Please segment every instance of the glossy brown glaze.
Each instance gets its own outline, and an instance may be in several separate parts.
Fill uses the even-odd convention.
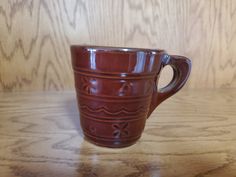
[[[81,125],[85,136],[88,140],[98,145],[109,147],[123,147],[128,146],[136,142],[140,137],[144,128],[146,120],[157,106],[163,101],[181,89],[186,82],[190,73],[191,67],[191,63],[189,59],[179,56],[170,56],[163,50],[158,50],[131,48],[101,47],[92,46],[71,46],[72,62],[75,78],[75,84],[80,114]],[[174,71],[174,75],[171,83],[161,90],[157,91],[157,84],[161,69],[166,65],[170,65]]]

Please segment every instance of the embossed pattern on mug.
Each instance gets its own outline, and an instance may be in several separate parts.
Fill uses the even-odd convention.
[[[128,136],[129,133],[128,128],[128,122],[120,122],[122,123],[114,124],[112,126],[115,130],[114,129],[113,136],[116,138],[124,137]]]
[[[152,92],[152,86],[154,83],[153,78],[144,80],[138,79],[129,80],[123,77],[120,77],[120,79],[114,79],[111,77],[110,79],[106,78],[99,78],[91,77],[91,78],[87,76],[79,75],[75,72],[75,76],[79,79],[75,81],[77,86],[76,89],[80,92],[82,92],[89,95],[99,96],[110,97],[108,96],[119,97],[117,98],[124,96],[130,97],[128,96],[135,97],[133,96],[140,97],[145,97],[149,96]],[[110,94],[107,94],[108,90]],[[109,85],[106,83],[109,82]]]

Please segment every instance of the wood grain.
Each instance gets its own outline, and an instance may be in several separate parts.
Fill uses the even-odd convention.
[[[136,144],[130,147],[121,149],[111,149],[99,147],[91,144],[84,140],[79,123],[79,115],[77,111],[75,96],[75,92],[67,92],[23,93],[0,93],[0,175],[6,177],[63,177],[112,176],[141,177],[157,176],[164,177],[220,177],[224,176],[231,177],[236,177],[236,112],[236,89],[200,90],[190,90],[182,92],[160,105],[148,120],[142,137]]]
[[[189,81],[186,88],[236,88],[236,82],[236,4],[236,0],[198,0],[194,1],[190,0],[154,0],[150,1],[140,0],[122,0],[118,1],[104,0],[91,1],[79,0],[0,0],[0,91],[23,91],[46,90],[64,90],[73,88],[73,77],[71,69],[69,46],[71,44],[85,44],[119,46],[155,48],[162,48],[167,50],[172,54],[178,54],[185,55],[192,59],[193,63],[193,70]],[[163,77],[165,81],[169,76],[168,72]]]

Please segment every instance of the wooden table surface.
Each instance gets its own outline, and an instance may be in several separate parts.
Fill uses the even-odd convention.
[[[77,108],[74,92],[21,93],[0,93],[0,177],[75,177],[116,176],[137,177],[141,176],[164,177],[229,177],[236,176],[236,89],[218,90],[185,90],[180,92],[160,105],[148,120],[142,137],[136,144],[130,147],[121,149],[113,149],[98,147],[85,141],[79,125],[79,115]]]

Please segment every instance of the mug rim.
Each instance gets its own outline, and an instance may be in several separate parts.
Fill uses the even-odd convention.
[[[111,52],[130,53],[144,52],[146,53],[157,54],[165,52],[165,50],[161,49],[155,49],[141,48],[125,47],[121,47],[105,46],[88,45],[70,45],[70,48],[77,49],[85,50],[90,51],[96,51]]]

